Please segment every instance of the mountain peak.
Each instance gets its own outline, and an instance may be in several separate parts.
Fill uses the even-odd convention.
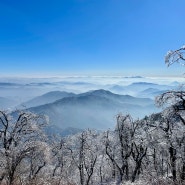
[[[159,85],[154,83],[149,82],[135,82],[130,85]]]
[[[98,90],[89,91],[88,93],[90,93],[96,95],[113,95],[113,93],[107,90],[102,89],[98,89]]]

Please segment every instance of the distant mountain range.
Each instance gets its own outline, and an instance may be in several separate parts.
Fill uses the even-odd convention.
[[[137,97],[143,97],[154,98],[159,95],[167,91],[168,90],[161,90],[153,88],[150,88],[146,89],[142,91],[137,94]]]
[[[51,91],[53,92],[49,92],[40,96],[34,98],[28,101],[23,103],[19,106],[20,108],[23,107],[27,108],[32,107],[33,107],[46,104],[51,103],[57,100],[61,99],[65,97],[71,97],[76,95],[74,93],[70,93],[62,91]]]
[[[62,132],[66,135],[77,132],[82,129],[90,128],[101,129],[113,128],[116,123],[116,116],[119,112],[124,114],[129,113],[135,118],[142,118],[146,115],[160,111],[160,109],[156,108],[154,104],[154,97],[168,90],[174,89],[178,87],[179,83],[175,81],[170,83],[167,85],[163,85],[155,83],[145,82],[137,82],[138,79],[147,80],[137,76],[127,77],[120,79],[120,82],[115,85],[116,83],[111,84],[110,82],[102,84],[103,83],[94,83],[94,81],[87,82],[79,81],[59,81],[57,82],[37,81],[30,83],[18,83],[0,82],[1,91],[0,92],[0,109],[4,110],[8,109],[12,110],[17,109],[25,109],[36,113],[49,115],[50,123],[49,127],[47,130],[48,133],[53,133]],[[129,84],[123,83],[130,80],[134,83]],[[98,90],[91,90],[93,89],[100,89]]]
[[[171,90],[177,87],[178,85],[178,83],[176,82],[172,83],[169,85],[161,85],[153,83],[143,82],[136,82],[126,86],[120,85],[115,85],[109,88],[111,92],[117,93],[120,94],[129,94],[133,96],[140,97],[142,97],[154,99],[155,97],[156,96],[168,90]]]
[[[37,113],[41,114],[45,114],[49,116],[51,125],[55,125],[60,128],[64,129],[68,127],[83,129],[88,128],[93,128],[100,129],[111,128],[115,126],[116,119],[116,115],[121,112],[123,113],[129,113],[136,118],[140,117],[141,118],[151,113],[158,111],[154,104],[153,100],[146,98],[138,98],[127,95],[122,95],[114,94],[109,91],[103,90],[97,90],[72,96],[66,93],[66,96],[68,96],[51,103],[30,108],[27,110]],[[55,93],[59,95],[59,92],[53,92],[49,93],[49,97],[55,96]],[[40,102],[39,98],[41,98],[43,104],[43,97],[48,96],[48,92],[46,95],[41,96],[36,99]],[[50,100],[53,98],[49,98]]]
[[[20,81],[16,79],[16,83],[11,82],[9,79],[4,82],[0,82],[0,86],[1,90],[0,93],[0,97],[14,100],[18,103],[16,105],[20,108],[19,104],[26,107],[35,106],[41,105],[45,103],[45,101],[37,102],[37,97],[49,92],[56,91],[60,92],[62,91],[75,93],[77,94],[97,89],[104,89],[118,94],[125,95],[129,95],[137,97],[141,97],[150,98],[154,99],[155,95],[157,95],[164,91],[174,89],[179,86],[179,82],[175,81],[171,81],[166,85],[158,84],[156,80],[155,84],[154,81],[149,79],[138,76],[133,76],[129,77],[113,78],[109,81],[106,82],[107,78],[97,78],[87,80],[87,79],[83,81],[83,77],[77,80],[72,78],[67,80],[65,79],[58,81],[53,81],[49,79],[34,79],[30,82],[26,79]],[[157,90],[153,93],[144,91],[148,89],[154,89]],[[6,106],[3,108],[11,108],[15,106],[13,102],[10,107]],[[52,103],[52,101],[57,99],[52,99],[46,103]],[[1,100],[0,103],[1,105]]]

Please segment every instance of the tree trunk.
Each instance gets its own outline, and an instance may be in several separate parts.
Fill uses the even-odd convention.
[[[181,180],[184,181],[185,181],[185,162],[183,162],[182,170],[181,175]]]
[[[169,150],[170,155],[171,169],[173,181],[176,181],[177,177],[176,164],[176,149],[175,149],[172,147],[170,147]]]
[[[138,161],[136,164],[136,166],[132,175],[132,181],[133,183],[136,179],[137,173],[139,176],[141,165],[141,161]]]

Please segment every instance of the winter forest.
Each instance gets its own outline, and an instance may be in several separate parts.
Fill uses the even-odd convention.
[[[27,111],[21,111],[17,110],[13,112],[1,110],[0,113],[0,184],[5,185],[104,185],[123,184],[127,185],[131,184],[150,185],[166,185],[172,184],[181,185],[185,184],[185,92],[182,90],[176,91],[171,90],[163,93],[155,98],[156,106],[162,107],[163,110],[159,113],[148,115],[141,119],[135,119],[129,114],[123,112],[118,114],[115,121],[116,122],[114,130],[110,130],[100,131],[91,129],[87,129],[76,134],[64,137],[57,135],[48,135],[45,131],[48,121],[46,116],[32,113]],[[182,64],[185,60],[183,54],[185,47],[181,47],[180,49],[168,52],[165,61],[167,65],[178,63]]]

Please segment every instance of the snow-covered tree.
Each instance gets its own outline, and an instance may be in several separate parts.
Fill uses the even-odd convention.
[[[97,134],[97,133],[91,130],[86,130],[88,131],[83,131],[83,132],[79,134],[74,137],[71,137],[69,141],[67,146],[70,152],[71,158],[74,165],[74,171],[78,172],[76,177],[78,181],[78,176],[79,178],[78,184],[85,185],[93,184],[93,178],[92,178],[95,171],[95,167],[97,162],[98,154],[99,156],[98,149],[98,145],[96,144]]]
[[[4,111],[0,111],[0,181],[6,183],[10,185],[15,184],[20,184],[20,181],[26,181],[37,176],[46,163],[44,159],[46,155],[45,150],[46,152],[47,146],[42,129],[46,123],[46,119],[43,117],[32,113],[26,112],[16,112],[11,114]]]

